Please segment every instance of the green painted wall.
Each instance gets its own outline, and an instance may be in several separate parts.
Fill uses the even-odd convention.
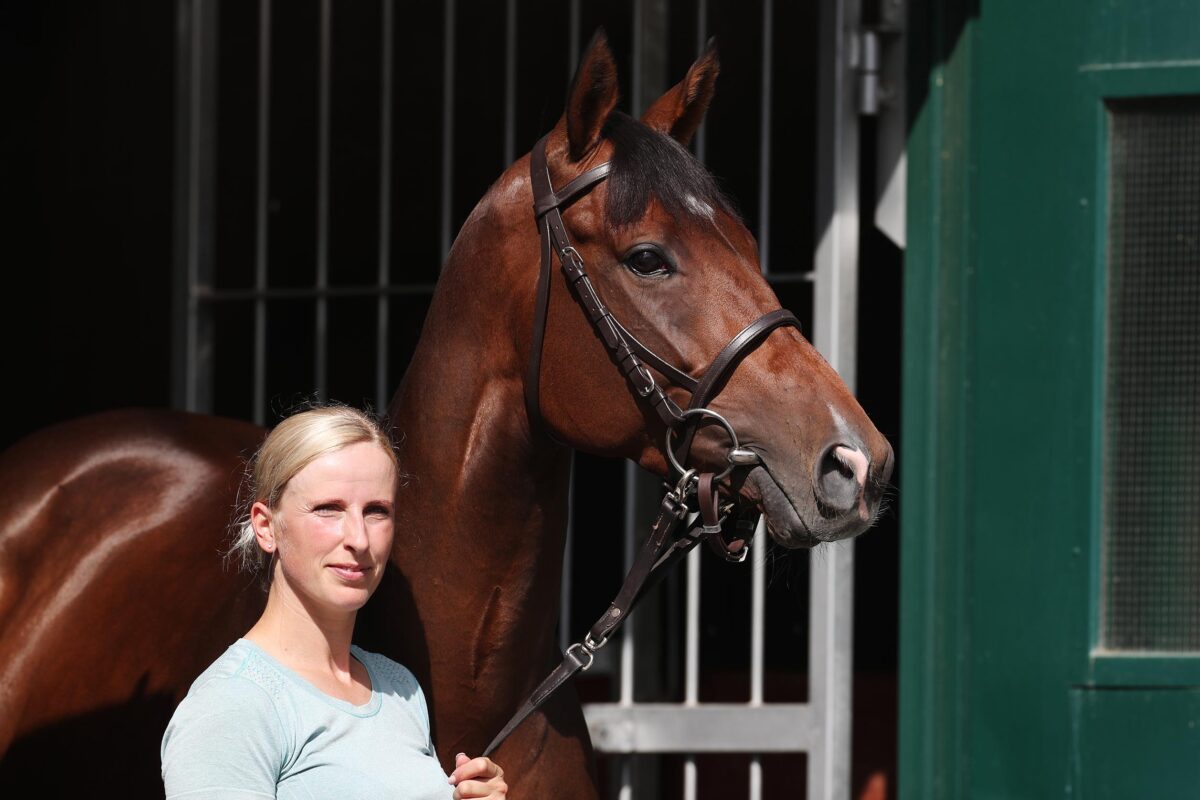
[[[1200,92],[1200,3],[1162,0],[1010,0],[970,3],[929,0],[912,7],[910,93],[914,100],[909,149],[909,247],[906,253],[902,545],[900,789],[906,800],[986,798],[1200,797],[1196,738],[1199,714],[1200,658],[1115,658],[1097,650],[1105,288],[1106,131],[1104,98]]]

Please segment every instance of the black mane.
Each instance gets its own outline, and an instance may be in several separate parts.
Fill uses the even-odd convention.
[[[676,222],[706,218],[702,208],[705,204],[715,211],[722,210],[736,218],[738,214],[731,203],[720,190],[711,174],[688,150],[673,139],[651,129],[624,113],[612,112],[605,123],[602,135],[613,143],[612,170],[608,179],[606,212],[611,223],[620,227],[635,222],[646,213],[651,197],[655,197]]]

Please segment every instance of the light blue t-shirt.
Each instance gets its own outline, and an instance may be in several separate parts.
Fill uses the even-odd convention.
[[[359,706],[329,696],[246,639],[238,639],[193,684],[168,725],[161,747],[162,772],[167,798],[193,799],[278,797],[284,800],[401,798],[405,800],[447,800],[453,791],[434,754],[425,699],[415,677],[404,667],[383,656],[352,646],[351,653],[366,667],[373,691],[367,704]]]

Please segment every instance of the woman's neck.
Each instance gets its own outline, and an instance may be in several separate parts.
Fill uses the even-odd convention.
[[[307,604],[276,580],[272,584],[264,612],[245,637],[259,646],[285,665],[301,673],[326,674],[336,679],[348,680],[351,673],[350,646],[353,634],[356,612],[314,614]]]

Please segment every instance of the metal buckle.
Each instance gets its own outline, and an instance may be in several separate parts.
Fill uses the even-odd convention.
[[[559,252],[560,259],[564,261],[569,259],[578,271],[582,271],[584,265],[584,261],[573,245],[569,244],[563,248]]]
[[[656,381],[653,376],[644,365],[640,364],[634,370],[643,380],[643,385],[637,388],[638,395],[642,397],[647,397],[652,394],[657,387]]]
[[[581,671],[587,671],[592,665],[594,661],[594,651],[582,643],[575,643],[567,648],[567,653],[573,655],[580,661],[585,662],[580,666]]]
[[[695,408],[683,411],[680,417],[681,421],[685,421],[690,417],[699,415],[713,418],[726,430],[732,443],[730,454],[737,452],[741,449],[735,432],[730,423],[721,415],[707,408]],[[668,428],[666,435],[665,450],[669,463],[677,472],[685,473],[684,467],[680,465],[674,454],[672,444],[672,437],[676,428]],[[734,464],[730,463],[724,471],[714,477],[714,483],[728,476],[732,471]]]

